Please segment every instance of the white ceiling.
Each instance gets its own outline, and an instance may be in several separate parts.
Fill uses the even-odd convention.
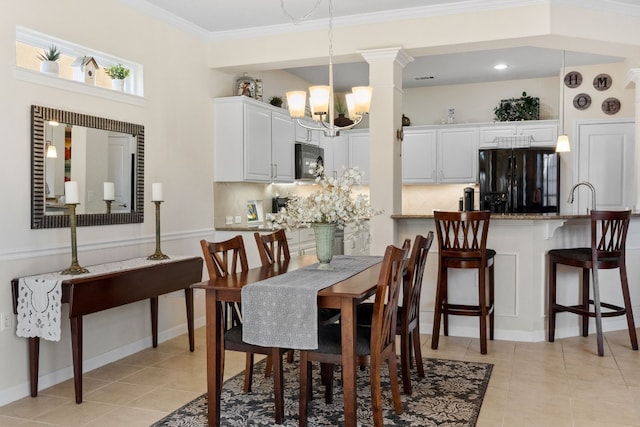
[[[260,30],[285,31],[293,25],[292,20],[284,11],[297,18],[313,11],[303,24],[310,26],[327,26],[328,10],[328,0],[249,0],[233,1],[211,0],[128,0],[129,3],[151,14],[192,26],[198,31],[211,36],[254,32]],[[416,58],[406,66],[403,75],[403,87],[407,88],[440,85],[472,83],[557,76],[562,62],[562,51],[535,47],[511,48],[436,55]],[[333,9],[334,23],[354,21],[376,21],[392,19],[398,16],[415,16],[457,6],[479,4],[479,0],[334,0]],[[368,84],[368,66],[365,62],[334,65],[336,91],[344,91],[353,86]],[[618,62],[623,58],[566,51],[565,61],[567,66],[574,66]],[[290,72],[314,84],[328,84],[328,66],[313,66],[287,69]],[[619,3],[626,7],[640,7],[640,0],[608,0],[608,7]],[[510,65],[507,69],[498,72],[492,68],[497,62]],[[366,3],[366,13],[362,13],[363,3]]]

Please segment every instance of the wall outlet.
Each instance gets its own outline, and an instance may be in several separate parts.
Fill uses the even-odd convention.
[[[12,325],[12,317],[11,313],[0,313],[0,331],[2,331],[10,329]]]
[[[235,222],[236,224],[240,224],[242,221],[242,220],[241,216],[237,215],[239,216],[235,216]]]
[[[226,216],[225,221],[226,225],[229,225],[233,224],[233,216]]]

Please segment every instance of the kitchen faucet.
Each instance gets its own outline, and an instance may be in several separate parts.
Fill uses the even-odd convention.
[[[586,181],[583,181],[576,184],[571,188],[570,195],[568,199],[568,203],[573,203],[574,199],[574,193],[577,187],[584,185],[588,187],[591,191],[592,199],[592,210],[596,210],[596,191],[594,187],[591,183]]]

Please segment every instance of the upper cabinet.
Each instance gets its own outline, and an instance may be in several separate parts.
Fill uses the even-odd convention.
[[[402,180],[403,184],[413,184],[436,183],[437,179],[436,161],[437,157],[437,131],[434,129],[421,129],[415,128],[405,128],[404,133],[404,138],[402,142]]]
[[[321,139],[322,131],[309,129],[304,127],[296,120],[295,123],[295,141],[297,142],[311,144],[315,145],[319,145]],[[311,119],[307,118],[298,119],[303,123],[313,127],[319,126]]]
[[[543,121],[501,122],[497,122],[490,125],[483,126],[479,126],[480,137],[479,148],[501,148],[536,147],[555,147],[558,133],[558,120],[545,120]]]
[[[419,127],[405,128],[402,146],[402,168],[403,184],[461,183],[476,182],[478,146],[478,127],[440,127]]]
[[[324,150],[324,174],[330,177],[336,178],[341,174],[343,170],[349,166],[348,157],[348,138],[346,133],[341,132],[340,136],[332,137],[320,136],[320,145]]]
[[[370,181],[370,164],[369,129],[364,130],[353,130],[348,132],[349,148],[349,167],[357,167],[362,173],[362,183],[367,185]]]
[[[294,157],[295,123],[284,110],[269,105],[244,96],[214,99],[215,179],[220,182],[238,182],[242,181],[263,182],[294,182]]]

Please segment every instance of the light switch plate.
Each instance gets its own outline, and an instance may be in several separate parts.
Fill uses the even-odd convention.
[[[235,216],[235,222],[236,224],[240,224],[242,220],[242,217],[238,215],[239,216]]]

